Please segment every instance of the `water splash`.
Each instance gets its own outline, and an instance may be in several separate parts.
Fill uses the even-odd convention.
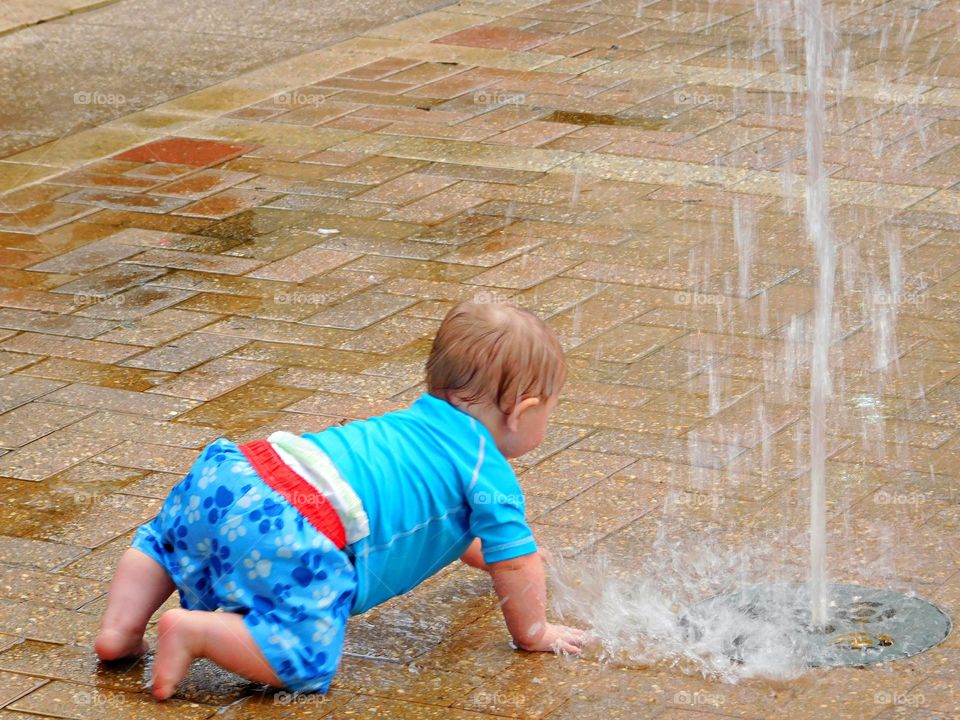
[[[745,553],[721,555],[712,552],[708,541],[694,549],[662,542],[656,554],[626,576],[617,577],[617,566],[604,556],[572,560],[557,559],[550,565],[552,599],[555,610],[564,618],[588,629],[603,660],[625,665],[655,665],[675,667],[686,673],[730,683],[749,678],[787,680],[801,675],[805,667],[801,622],[790,613],[771,621],[732,606],[711,607],[698,601],[745,585],[765,574],[759,570],[768,563],[758,557],[748,558]]]

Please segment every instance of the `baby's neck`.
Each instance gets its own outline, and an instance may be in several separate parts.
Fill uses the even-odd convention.
[[[485,427],[494,439],[496,445],[503,453],[504,439],[508,431],[504,419],[504,415],[502,411],[491,403],[469,403],[454,397],[448,397],[447,402],[479,422]]]

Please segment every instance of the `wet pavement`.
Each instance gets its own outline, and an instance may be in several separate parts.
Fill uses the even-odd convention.
[[[40,24],[72,14],[88,11],[117,1],[118,0],[44,0],[37,2],[26,2],[22,0],[13,0],[0,7],[0,34],[5,34]]]
[[[230,79],[244,72],[346,40],[370,28],[440,7],[450,0],[405,0],[387,3],[370,0],[333,0],[321,4],[310,0],[6,0],[0,4],[0,83],[5,91],[0,101],[0,158],[116,120],[171,99]],[[172,130],[190,119],[179,113],[165,113],[159,116],[133,118],[133,124]]]
[[[931,651],[887,666],[809,672],[797,680],[723,684],[666,667],[603,661],[594,649],[577,661],[513,651],[485,575],[453,565],[416,590],[352,621],[342,670],[328,697],[268,693],[199,662],[174,700],[159,706],[142,690],[151,661],[101,668],[91,648],[111,571],[137,525],[150,517],[201,447],[221,434],[242,442],[278,429],[304,432],[400,407],[417,395],[430,339],[448,306],[460,299],[515,301],[547,317],[569,351],[570,378],[544,446],[516,462],[540,544],[571,560],[603,554],[621,576],[668,543],[720,537],[722,547],[782,547],[778,578],[805,576],[809,370],[797,321],[812,312],[817,272],[802,218],[803,144],[802,43],[790,32],[778,58],[748,1],[468,0],[401,21],[349,32],[350,38],[321,49],[301,33],[288,35],[280,54],[263,16],[243,42],[250,58],[279,61],[248,72],[226,58],[193,93],[156,92],[134,111],[0,159],[0,720],[132,718],[610,718],[688,720],[716,717],[960,718],[960,642],[956,633]],[[827,478],[829,571],[836,580],[915,591],[960,616],[960,64],[956,50],[960,1],[837,4],[833,18],[847,52],[845,94],[829,98],[827,168],[841,253]],[[47,25],[61,32],[137,39],[139,22],[123,2]],[[870,306],[843,285],[866,267],[892,294]],[[31,86],[110,93],[78,83],[82,68],[56,79],[47,65]],[[196,24],[219,23],[227,37],[238,28],[194,3]],[[30,41],[30,29],[0,37],[0,44]]]

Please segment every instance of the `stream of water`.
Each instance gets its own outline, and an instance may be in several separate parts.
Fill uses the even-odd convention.
[[[809,525],[794,523],[802,496],[797,487],[782,493],[780,505],[768,502],[764,511],[782,519],[782,529],[754,517],[750,529],[724,518],[730,500],[711,439],[688,437],[688,464],[657,480],[670,487],[659,525],[648,517],[633,536],[637,543],[620,565],[598,553],[552,566],[554,608],[569,619],[586,625],[600,642],[603,656],[627,663],[671,665],[729,682],[746,677],[790,678],[823,659],[811,638],[828,638],[841,617],[860,601],[857,585],[831,585],[827,564],[827,480],[831,414],[837,408],[860,423],[863,437],[876,448],[884,447],[884,383],[897,372],[896,303],[905,290],[898,227],[880,227],[881,253],[873,237],[866,250],[846,241],[841,256],[831,219],[825,151],[828,146],[828,90],[831,111],[842,119],[851,61],[849,47],[833,52],[841,38],[821,0],[757,0],[755,57],[776,57],[786,90],[767,94],[768,115],[796,115],[794,92],[805,82],[803,155],[789,154],[779,168],[784,190],[780,212],[803,214],[803,238],[812,250],[814,307],[777,319],[782,350],[761,358],[763,391],[752,407],[749,429],[718,427],[719,445],[751,447],[760,455],[751,466],[766,480],[809,487]],[[770,253],[763,243],[776,234],[760,230],[761,213],[739,199],[732,206],[732,227],[715,213],[710,220],[715,239],[726,233],[736,253],[736,267],[726,274],[722,289],[729,303],[716,303],[714,320],[724,327],[748,301],[756,308],[755,327],[740,335],[768,337],[774,307],[752,264]],[[843,362],[842,350],[832,344],[844,322],[870,341],[853,361],[876,375],[871,389],[850,391],[848,374],[838,373],[839,387],[835,387],[830,362]],[[703,340],[698,371],[704,374],[711,418],[730,406],[731,379],[718,369],[710,338]],[[724,256],[721,242],[690,253],[688,267],[706,281]],[[725,605],[716,598],[749,587],[760,588],[769,612],[758,613],[750,606]],[[776,407],[802,407],[808,422],[798,421],[773,444]],[[831,477],[844,485],[830,490],[842,502],[867,469],[835,469]],[[868,566],[845,563],[841,575],[874,586],[878,576]],[[712,512],[691,513],[688,505],[671,517],[671,506],[712,497]],[[901,20],[901,53],[908,46],[916,20],[906,14]],[[877,566],[891,578],[896,570],[881,549]],[[873,101],[851,106],[874,111],[884,98],[882,91]],[[797,160],[806,160],[802,183],[793,174]],[[802,186],[804,207],[793,206],[797,186]],[[883,54],[888,33],[884,30],[878,52]],[[839,264],[842,292],[835,298]],[[849,594],[841,611],[840,587]],[[800,472],[780,475],[784,464]],[[885,77],[876,77],[878,87],[886,87]],[[896,533],[895,526],[877,532]],[[691,484],[703,490],[691,494]],[[697,317],[706,322],[706,309]]]
[[[802,7],[805,32],[806,96],[805,128],[807,165],[805,201],[805,220],[808,237],[815,249],[818,271],[811,356],[810,405],[810,578],[811,620],[815,627],[825,626],[828,620],[826,550],[826,497],[825,493],[827,412],[831,391],[829,359],[832,333],[836,251],[829,220],[829,200],[824,160],[825,114],[825,68],[827,56],[825,19],[822,14],[822,0],[804,0]]]

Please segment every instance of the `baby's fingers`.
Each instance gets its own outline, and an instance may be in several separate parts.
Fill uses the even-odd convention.
[[[564,640],[581,647],[588,639],[588,635],[586,631],[576,628],[565,626],[560,626],[559,629]]]
[[[581,652],[580,646],[564,639],[558,639],[553,645],[552,649],[555,654],[562,655],[570,654],[575,655]]]
[[[557,636],[556,640],[552,643],[551,648],[556,654],[579,654],[581,646],[587,641],[588,637],[587,633],[582,630],[565,626],[554,626]]]

